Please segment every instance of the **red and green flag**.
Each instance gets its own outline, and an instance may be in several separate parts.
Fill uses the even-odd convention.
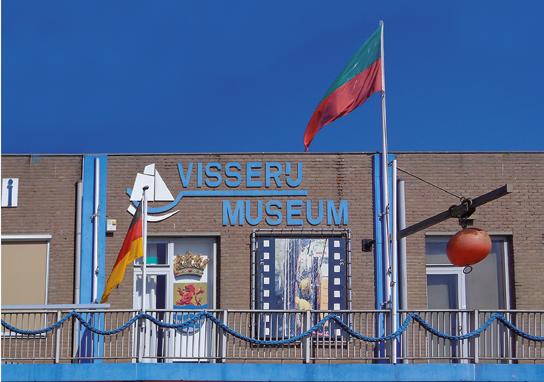
[[[124,240],[122,246],[107,282],[101,299],[101,303],[106,303],[112,290],[120,284],[124,278],[127,266],[139,258],[143,256],[143,234],[142,203],[140,203],[129,226],[128,231]]]
[[[381,25],[359,49],[330,87],[314,112],[307,126],[304,136],[304,144],[307,152],[311,142],[318,131],[328,124],[352,111],[367,100],[374,92],[383,91],[381,45],[382,26]]]

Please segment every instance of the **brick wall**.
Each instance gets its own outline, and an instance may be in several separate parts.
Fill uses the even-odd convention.
[[[398,166],[454,192],[469,196],[476,196],[509,182],[515,191],[511,194],[480,208],[476,214],[476,225],[491,232],[511,232],[513,236],[513,274],[515,285],[515,309],[540,308],[544,307],[543,282],[544,266],[542,260],[544,244],[544,153],[398,153]],[[367,154],[239,154],[196,155],[113,155],[108,159],[107,216],[118,220],[117,232],[106,238],[106,272],[110,271],[119,249],[131,217],[126,211],[129,203],[125,190],[133,185],[136,173],[142,172],[145,165],[154,163],[173,194],[177,194],[181,188],[177,165],[178,161],[208,162],[255,161],[304,162],[304,180],[301,187],[307,190],[309,199],[349,200],[350,227],[352,232],[353,309],[373,309],[374,303],[373,254],[361,251],[361,239],[373,237],[371,156]],[[2,208],[2,234],[52,234],[49,282],[49,303],[71,303],[73,299],[75,212],[75,185],[81,176],[81,156],[42,156],[33,160],[29,155],[2,157],[2,177],[19,177],[19,207],[11,209]],[[220,275],[218,297],[221,308],[250,308],[250,236],[252,229],[266,226],[222,226],[221,198],[186,198],[178,205],[179,213],[163,222],[149,224],[150,233],[186,234],[208,232],[218,232],[220,248],[218,271]],[[400,172],[399,176],[406,180],[407,224],[412,224],[445,209],[458,200]],[[425,231],[408,238],[409,308],[426,308],[426,285],[424,243]],[[111,296],[112,307],[119,308],[132,308],[132,272],[129,268],[125,281]],[[459,229],[455,220],[449,220],[425,232],[454,232]]]
[[[352,233],[353,308],[373,308],[374,302],[373,258],[371,253],[363,253],[360,244],[362,239],[373,237],[371,155],[331,154],[315,155],[279,154],[223,154],[221,155],[110,156],[108,166],[108,216],[118,219],[118,228],[114,236],[107,239],[106,269],[111,269],[131,217],[126,211],[129,203],[125,190],[132,186],[137,172],[142,172],[146,164],[154,164],[174,196],[182,189],[177,164],[181,160],[185,167],[188,162],[218,162],[223,165],[228,162],[239,161],[244,169],[246,161],[267,161],[290,162],[295,166],[298,161],[303,162],[303,184],[299,187],[308,191],[308,198],[313,200],[326,199],[338,200],[344,199],[349,201],[349,221]],[[190,233],[219,232],[220,250],[218,265],[219,281],[218,296],[219,306],[223,308],[250,308],[250,263],[251,259],[250,236],[253,228],[269,228],[264,223],[254,227],[247,224],[243,226],[222,226],[222,199],[228,199],[234,203],[236,198],[217,198],[195,197],[183,199],[177,207],[181,211],[161,223],[149,223],[149,232],[153,234],[164,233],[186,234]],[[111,296],[111,305],[121,308],[132,308],[132,272],[127,272],[126,280]],[[284,215],[283,225],[276,228],[287,228]],[[329,228],[325,223],[314,228]],[[195,188],[194,179],[191,179],[191,189]],[[253,196],[252,201],[260,200]],[[276,199],[288,200],[284,197]]]
[[[479,208],[475,214],[475,226],[491,232],[510,232],[513,236],[513,279],[515,286],[515,299],[513,308],[522,309],[542,309],[544,305],[544,296],[541,292],[544,288],[544,262],[544,153],[402,153],[397,155],[399,167],[455,193],[470,197],[475,197],[509,182],[513,187],[513,193]],[[460,228],[454,218],[409,237],[407,243],[408,289],[410,310],[426,308],[425,240],[425,232],[455,232]],[[406,180],[406,214],[408,226],[444,210],[453,204],[459,203],[457,199],[399,171],[399,178]]]
[[[2,156],[2,178],[10,177],[19,178],[18,208],[2,208],[2,234],[52,234],[50,245],[48,295],[48,304],[73,303],[74,292],[74,265],[76,217],[76,184],[81,178],[81,156]]]

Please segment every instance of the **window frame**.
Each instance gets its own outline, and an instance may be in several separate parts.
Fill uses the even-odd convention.
[[[45,282],[44,304],[27,304],[5,305],[1,305],[1,309],[18,310],[47,308],[48,302],[49,280],[50,251],[52,235],[48,234],[7,234],[3,235],[0,235],[0,247],[5,244],[25,242],[30,243],[46,243]],[[1,328],[0,337],[5,338],[13,337],[17,338],[21,336],[19,334],[12,332],[7,333],[5,328]],[[36,335],[37,338],[45,338],[48,333],[41,333]],[[45,326],[47,322],[47,314],[43,318],[43,326]]]
[[[190,239],[208,239],[213,240],[212,249],[212,267],[211,271],[213,275],[212,286],[212,298],[210,310],[217,309],[217,287],[219,283],[217,276],[217,265],[220,254],[219,251],[220,249],[219,244],[221,238],[219,234],[201,234],[196,233],[192,234],[160,234],[150,235],[147,241],[147,245],[155,243],[166,243],[167,249],[167,264],[146,264],[146,271],[147,275],[154,274],[163,274],[167,273],[167,283],[172,284],[174,279],[173,270],[173,264],[175,253],[175,243],[177,240]],[[133,276],[133,294],[136,295],[136,280],[138,275],[142,277],[143,269],[143,263],[134,262],[132,266]],[[170,291],[166,291],[169,296],[167,301],[173,300]],[[133,307],[135,306],[133,297]]]
[[[501,298],[504,299],[504,309],[508,310],[511,309],[512,303],[511,299],[513,282],[510,267],[511,255],[511,245],[513,241],[513,237],[511,232],[492,232],[488,232],[493,244],[494,239],[502,241],[502,255],[500,259],[502,266],[501,279],[497,280],[497,286],[504,288]],[[441,264],[427,264],[427,252],[424,252],[426,275],[429,274],[429,270],[432,272],[436,271],[440,269],[444,269],[452,273],[460,271],[462,272],[465,267],[457,267],[449,263]],[[458,232],[427,232],[425,235],[425,244],[430,237],[434,239],[439,238],[448,239],[455,235]],[[465,277],[463,273],[463,276],[460,280],[463,284],[462,290],[464,291],[465,295],[463,299],[466,305],[467,298],[467,294]]]
[[[49,285],[50,250],[51,245],[52,235],[48,234],[2,234],[0,237],[1,244],[5,244],[25,242],[32,243],[45,243],[46,245],[45,282],[45,296],[43,305],[47,306],[49,298],[48,299]],[[16,309],[20,307],[22,309],[27,308],[30,306],[36,306],[36,304],[19,304],[15,305],[9,305],[10,309]]]
[[[457,277],[457,298],[456,305],[459,306],[455,309],[462,310],[466,310],[466,285],[465,274],[462,267],[458,267],[450,266],[451,267],[443,266],[440,267],[436,266],[427,266],[426,272],[426,276],[433,275],[453,275]],[[428,289],[428,283],[427,286]]]

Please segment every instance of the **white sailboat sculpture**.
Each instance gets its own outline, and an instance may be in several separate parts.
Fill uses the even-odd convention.
[[[143,196],[143,187],[148,186],[147,199],[150,202],[169,202],[174,201],[174,197],[169,190],[164,181],[156,169],[154,163],[149,165],[145,166],[143,173],[137,173],[137,175],[131,192],[130,199],[131,202],[137,202],[141,201]],[[151,222],[158,222],[164,220],[180,211],[176,210],[160,215],[155,215],[147,214],[147,220]],[[132,216],[136,211],[135,206],[131,203],[127,209],[127,210]]]
[[[147,186],[149,187],[147,195],[149,202],[166,202],[173,201],[174,198],[160,175],[156,169],[154,164],[145,166],[143,173],[137,173],[137,174],[132,190],[130,201],[138,201],[142,200],[143,192],[143,187]]]

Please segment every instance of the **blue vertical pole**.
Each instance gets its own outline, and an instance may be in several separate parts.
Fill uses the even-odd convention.
[[[97,259],[98,273],[96,291],[99,299],[104,289],[105,275],[106,204],[107,178],[107,155],[84,155],[82,164],[83,170],[82,181],[83,185],[81,227],[81,249],[80,272],[80,304],[93,304],[93,281],[94,277],[93,251],[94,247],[93,236],[93,227],[95,200],[94,194],[95,182],[95,158],[100,158],[99,181],[99,207],[97,220],[98,226],[98,239],[96,244],[98,253]],[[84,362],[89,362],[92,358],[101,357],[103,353],[102,344],[102,338],[87,331],[82,332],[78,354]],[[93,324],[99,327],[104,326],[103,315],[94,315]]]
[[[384,233],[386,221],[383,215],[384,198],[383,191],[383,179],[384,175],[381,154],[373,154],[373,195],[374,207],[373,211],[374,225],[374,238],[375,242],[374,249],[375,287],[375,308],[377,310],[386,308],[387,298],[387,291],[389,287],[388,281],[386,264],[390,264],[390,261],[386,261],[385,256],[390,254],[384,252],[384,241],[385,233]],[[385,316],[381,316],[377,323],[377,335],[381,336],[386,334],[386,325]],[[382,345],[377,347],[377,352],[376,356],[382,358],[386,355],[384,346]],[[388,185],[391,193],[392,177],[391,171],[387,170]],[[388,155],[387,161],[390,162],[395,159],[395,155]],[[389,230],[391,230],[391,221],[389,218]]]

